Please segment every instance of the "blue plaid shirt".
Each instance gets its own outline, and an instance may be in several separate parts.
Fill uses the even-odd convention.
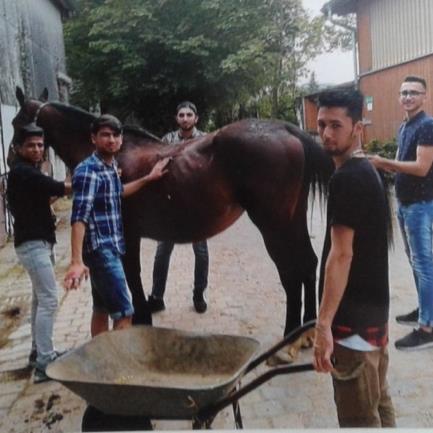
[[[73,198],[73,205],[71,219],[71,224],[81,220],[86,226],[86,230],[83,248],[83,252],[90,252],[99,248],[111,248],[123,255],[125,250],[121,212],[121,195],[123,188],[117,172],[117,164],[114,160],[113,165],[106,164],[95,152],[76,167],[72,180]]]

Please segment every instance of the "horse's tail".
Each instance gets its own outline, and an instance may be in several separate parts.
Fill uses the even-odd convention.
[[[393,180],[387,174],[387,173],[381,170],[378,170],[379,178],[380,176],[383,185],[386,204],[386,215],[388,247],[390,250],[394,245],[394,241],[393,218],[394,212],[392,196]]]
[[[311,185],[313,196],[314,196],[318,190],[320,198],[322,198],[326,195],[327,191],[328,182],[335,169],[334,163],[331,157],[325,152],[323,148],[313,137],[306,133],[296,126],[286,122],[286,126],[289,133],[297,137],[303,144],[305,158],[304,177],[304,187],[308,189]]]

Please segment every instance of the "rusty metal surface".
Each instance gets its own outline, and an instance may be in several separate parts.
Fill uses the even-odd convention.
[[[86,400],[90,404],[107,413],[122,415],[140,415],[158,419],[187,419],[193,417],[200,409],[218,401],[232,390],[258,349],[260,344],[255,339],[237,336],[193,333],[173,329],[142,326],[137,326],[126,330],[109,332],[100,335],[49,365],[47,374]]]

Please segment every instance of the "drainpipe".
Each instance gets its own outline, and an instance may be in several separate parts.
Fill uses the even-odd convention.
[[[351,32],[352,36],[352,47],[353,59],[355,78],[354,83],[355,81],[355,88],[358,89],[359,87],[359,70],[358,66],[357,45],[357,34],[356,27],[349,26],[336,20],[332,17],[332,9],[329,3],[325,8],[326,14],[326,19],[333,24],[343,28]]]

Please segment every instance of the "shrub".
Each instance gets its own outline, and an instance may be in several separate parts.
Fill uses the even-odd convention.
[[[376,154],[382,157],[390,159],[395,159],[397,151],[397,144],[395,139],[383,143],[378,140],[374,139],[368,143],[364,146],[364,150],[369,154]],[[382,175],[386,184],[389,185],[394,183],[394,174],[386,172],[381,172],[381,176]]]

